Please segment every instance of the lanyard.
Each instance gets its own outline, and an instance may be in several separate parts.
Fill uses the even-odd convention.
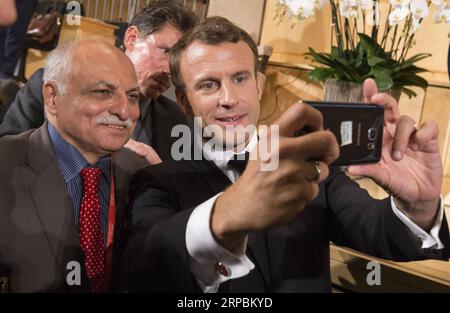
[[[115,222],[116,205],[115,204],[115,188],[114,177],[112,167],[112,163],[111,165],[110,196],[108,214],[108,218],[107,237],[106,248],[107,250],[111,248],[112,248],[114,234]]]
[[[105,272],[106,276],[106,285],[105,283],[106,288],[110,287],[111,278],[112,274],[112,262],[114,234],[115,224],[116,207],[115,200],[115,187],[113,171],[113,162],[111,162],[111,168],[110,191],[110,196],[108,212],[108,218],[106,248],[105,252],[106,256]]]

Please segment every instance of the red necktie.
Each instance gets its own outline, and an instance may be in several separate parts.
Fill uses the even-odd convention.
[[[104,291],[105,275],[105,263],[104,242],[102,228],[100,220],[100,210],[98,190],[99,190],[99,182],[101,173],[101,169],[97,168],[83,168],[80,173],[83,181],[83,196],[80,210],[79,225],[79,234],[80,244],[85,256],[85,264],[91,292],[100,292]]]

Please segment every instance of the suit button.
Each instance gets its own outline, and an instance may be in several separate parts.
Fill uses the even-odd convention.
[[[216,272],[226,277],[229,277],[231,275],[231,271],[227,266],[220,262],[219,262],[215,264],[215,266]]]

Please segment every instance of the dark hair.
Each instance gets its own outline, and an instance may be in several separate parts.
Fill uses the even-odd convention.
[[[242,40],[248,45],[253,53],[255,66],[255,75],[259,68],[258,54],[257,45],[248,33],[225,18],[216,16],[214,17],[210,17],[205,19],[198,24],[190,31],[184,34],[173,48],[169,61],[170,71],[173,83],[176,88],[184,92],[185,88],[185,85],[181,76],[180,67],[180,61],[182,53],[195,41],[197,40],[210,45],[217,45],[225,42],[236,43]]]
[[[179,29],[183,33],[193,28],[197,21],[197,17],[194,12],[190,11],[182,5],[176,0],[152,0],[149,4],[133,17],[128,26],[136,26],[142,36],[146,36],[158,31],[168,23]]]

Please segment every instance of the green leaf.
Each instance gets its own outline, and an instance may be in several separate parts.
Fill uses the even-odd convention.
[[[415,63],[421,60],[431,56],[431,54],[425,53],[420,53],[422,54],[417,54],[401,63],[399,63],[399,66],[394,70],[397,72],[402,71],[414,65],[412,64]]]
[[[363,47],[360,43],[358,43],[357,48],[357,56],[355,64],[356,67],[361,67],[363,63],[365,51]]]
[[[358,35],[360,39],[360,43],[363,48],[367,51],[367,57],[370,58],[375,56],[379,56],[384,57],[385,55],[384,51],[382,48],[375,40],[368,36],[362,33],[358,33]]]
[[[331,57],[333,58],[338,57],[340,56],[339,49],[337,47],[333,46],[332,45],[331,52]]]
[[[424,68],[421,68],[413,65],[409,67],[408,66],[407,72],[410,73],[414,73],[418,74],[416,73],[430,72],[430,71]]]
[[[308,48],[309,52],[304,54],[304,55],[312,57],[314,61],[321,64],[330,66],[330,68],[332,64],[331,59],[328,54],[324,53],[318,53],[311,48]]]
[[[373,56],[375,57],[371,57],[368,59],[368,63],[370,66],[374,66],[380,64],[388,62],[385,59],[378,57]]]
[[[411,74],[413,75],[404,75],[398,76],[393,80],[397,83],[395,84],[404,85],[408,85],[421,87],[422,89],[426,89],[428,86],[428,82],[423,78],[417,75]]]
[[[411,64],[426,58],[432,56],[432,54],[426,53],[422,53],[415,55],[408,59],[403,62],[403,64],[409,63],[410,62]]]
[[[414,75],[425,72],[429,72],[429,70],[412,65],[412,66],[409,67],[400,71],[396,68],[392,71],[393,77],[399,77],[403,76]]]
[[[401,87],[400,90],[402,92],[406,94],[409,98],[414,97],[418,96],[416,95],[418,94],[411,89],[405,87]]]
[[[313,70],[312,70],[309,75],[309,78],[316,81],[324,81],[332,76],[334,71],[332,69],[326,68],[317,68]]]
[[[362,81],[361,80],[356,69],[349,64],[348,61],[343,58],[336,58],[334,61],[334,68],[344,74],[347,78],[347,80],[360,83]]]
[[[377,84],[378,89],[381,91],[388,90],[395,84],[390,76],[389,70],[383,68],[379,68],[375,67],[373,68],[372,68],[371,72],[374,76],[374,78]]]

